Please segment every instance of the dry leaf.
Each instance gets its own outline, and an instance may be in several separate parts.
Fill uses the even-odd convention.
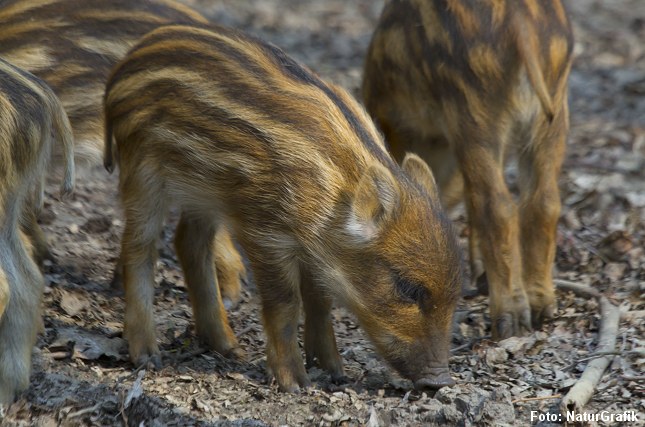
[[[77,293],[73,293],[61,290],[61,296],[60,305],[63,310],[70,316],[74,316],[78,315],[82,311],[89,307],[89,301],[82,296]]]

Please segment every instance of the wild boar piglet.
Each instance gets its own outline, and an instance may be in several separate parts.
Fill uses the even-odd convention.
[[[273,45],[224,27],[167,26],[146,35],[114,70],[107,84],[105,99],[106,144],[105,163],[110,171],[118,161],[120,190],[126,217],[122,246],[126,295],[125,333],[133,363],[160,362],[153,317],[153,273],[155,246],[167,207],[173,202],[182,209],[174,243],[185,275],[199,338],[221,354],[241,354],[238,343],[228,323],[212,270],[212,236],[222,224],[231,228],[247,254],[259,292],[266,335],[268,367],[282,390],[293,391],[310,383],[296,342],[301,302],[305,313],[304,345],[308,365],[316,364],[337,377],[343,376],[342,362],[338,353],[330,316],[333,297],[352,311],[387,362],[422,388],[453,384],[448,369],[451,322],[461,285],[461,258],[453,229],[441,210],[430,169],[418,156],[410,155],[400,168],[385,150],[382,138],[363,109],[345,90],[325,82]]]
[[[19,392],[27,388],[31,364],[31,353],[40,323],[41,302],[44,280],[33,258],[31,242],[21,230],[20,223],[23,216],[36,212],[42,207],[44,176],[54,141],[60,142],[64,159],[64,173],[61,192],[68,195],[73,189],[74,179],[73,138],[70,125],[62,106],[50,88],[42,80],[0,58],[0,404],[10,403]]]
[[[206,18],[183,3],[171,0],[47,0],[1,0],[0,5],[0,20],[2,24],[0,35],[0,56],[40,77],[50,85],[64,106],[73,128],[76,160],[82,166],[94,166],[101,162],[103,150],[103,114],[102,101],[106,82],[111,69],[143,35],[163,25],[173,24],[207,24]],[[240,298],[240,279],[246,276],[245,268],[228,231],[222,228],[218,233],[214,244],[218,245],[216,264],[220,288],[225,299],[230,305],[236,305]],[[27,212],[22,219],[23,229],[31,238],[37,263],[52,257],[34,213]],[[119,261],[111,285],[118,289],[121,285],[121,269]],[[56,166],[63,160],[55,146],[52,166]]]
[[[552,317],[556,304],[552,278],[556,231],[560,210],[558,177],[564,155],[568,130],[567,81],[570,69],[573,44],[570,22],[560,0],[392,0],[386,4],[371,42],[364,68],[363,95],[368,110],[382,131],[395,159],[402,160],[406,152],[415,152],[428,162],[437,181],[444,206],[449,208],[464,199],[470,228],[469,245],[472,284],[489,285],[493,337],[501,339],[521,334]],[[505,181],[505,166],[509,158],[517,158],[520,195],[516,201]]]

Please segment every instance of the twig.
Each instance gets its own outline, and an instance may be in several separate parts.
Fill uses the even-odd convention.
[[[450,353],[453,354],[465,349],[470,349],[476,344],[486,340],[490,340],[492,336],[488,335],[485,335],[485,336],[474,338],[463,344],[450,350]]]
[[[592,254],[596,256],[606,263],[609,263],[610,261],[606,256],[601,253],[596,249],[589,245],[584,241],[576,236],[572,233],[568,233],[569,237],[573,240],[574,240],[581,246]]]
[[[603,296],[596,290],[584,285],[562,280],[553,281],[559,289],[573,292],[577,295],[588,298],[595,298],[599,301],[601,320],[596,354],[607,353],[606,356],[599,357],[589,362],[580,378],[564,397],[561,402],[560,407],[562,413],[569,411],[581,412],[593,393],[605,370],[613,359],[620,316],[619,308],[611,304],[607,298]]]
[[[128,422],[128,416],[126,412],[133,400],[139,398],[143,393],[142,380],[146,373],[145,368],[137,372],[137,377],[130,390],[125,396],[120,393],[121,400],[120,405],[120,413],[125,425],[129,425]]]
[[[569,370],[576,366],[579,363],[605,356],[620,356],[641,355],[645,355],[645,350],[641,349],[636,349],[629,351],[615,351],[599,352],[597,351],[590,355],[586,357],[579,359],[575,362],[564,368],[563,367],[563,371]]]
[[[554,282],[558,289],[565,291],[570,291],[577,295],[577,296],[589,298],[600,298],[601,294],[597,290],[585,285],[561,279],[556,279],[552,282]]]
[[[523,398],[514,400],[513,399],[512,404],[526,402],[543,400],[558,399],[562,397],[562,395],[560,394],[555,394],[557,395],[552,395],[540,397]]]
[[[563,371],[567,371],[572,369],[578,364],[587,361],[606,356],[614,356],[623,354],[619,351],[610,351],[606,352],[595,352],[588,356],[577,360],[564,368],[563,367]]]
[[[102,404],[101,403],[97,403],[97,404],[91,407],[86,408],[82,409],[70,414],[65,418],[69,419],[79,417],[84,415],[88,413],[92,413],[100,408]]]
[[[626,175],[635,174],[635,172],[631,170],[614,166],[600,165],[591,162],[585,161],[566,161],[564,168],[588,169],[601,171],[608,172],[613,172],[622,174]]]
[[[626,375],[622,375],[621,378],[622,379],[626,381],[645,381],[645,375],[636,376]]]
[[[119,412],[122,418],[123,422],[125,426],[128,426],[128,417],[125,411],[124,403],[125,401],[125,394],[122,389],[119,391],[120,403],[120,412]]]
[[[462,350],[471,348],[472,342],[467,342],[467,343],[451,349],[449,353],[454,354]]]
[[[246,335],[248,332],[252,331],[256,332],[256,326],[253,324],[251,324],[237,333],[236,336],[239,337]]]

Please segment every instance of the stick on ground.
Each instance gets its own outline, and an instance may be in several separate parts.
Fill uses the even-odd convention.
[[[619,309],[597,291],[587,286],[562,280],[553,281],[559,289],[565,291],[570,291],[579,296],[587,298],[597,298],[600,308],[601,321],[597,348],[595,353],[602,353],[606,355],[590,361],[580,378],[564,397],[561,402],[560,407],[562,413],[569,411],[581,412],[591,397],[604,372],[613,359],[620,315]]]

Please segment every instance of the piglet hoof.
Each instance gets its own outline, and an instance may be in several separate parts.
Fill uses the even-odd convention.
[[[153,354],[147,354],[141,355],[135,358],[132,358],[134,364],[137,368],[141,368],[151,370],[160,370],[162,366],[161,357],[159,353],[155,353]]]
[[[510,337],[514,336],[513,318],[511,314],[507,313],[492,321],[492,336],[494,340],[498,341],[506,339]]]
[[[473,280],[471,280],[470,286],[464,285],[464,288],[462,290],[462,296],[466,298],[472,298],[478,296],[489,296],[489,285],[486,273],[484,272]]]
[[[6,383],[0,377],[0,409],[4,405],[8,406],[15,401],[19,394],[27,388],[28,382],[27,378],[26,385],[22,383],[19,387],[13,384]],[[2,412],[0,412],[0,425],[2,420]]]
[[[301,363],[298,367],[294,361],[294,366],[289,366],[285,365],[277,366],[273,369],[269,366],[267,370],[270,377],[273,377],[277,383],[280,392],[297,393],[303,388],[307,388],[311,386],[311,382],[303,365]]]
[[[234,347],[222,353],[223,356],[229,359],[236,360],[234,361],[242,362],[246,361],[246,354],[244,350],[242,348],[238,347]]]
[[[553,319],[555,310],[555,304],[549,304],[545,306],[540,308],[532,308],[531,313],[532,326],[536,329],[540,329],[545,321]]]
[[[475,287],[479,295],[486,296],[490,295],[489,294],[489,284],[486,273],[485,272],[478,276],[475,282]]]
[[[124,289],[123,285],[122,274],[119,268],[118,267],[114,270],[110,284],[110,289],[121,294],[122,294]]]
[[[218,273],[218,282],[222,299],[223,304],[225,309],[228,311],[237,308],[241,300],[241,282],[242,280],[240,274],[235,274],[235,278],[219,278],[219,270]]]
[[[308,378],[303,380],[302,378],[297,381],[291,381],[287,383],[282,383],[278,380],[278,388],[280,392],[293,393],[299,393],[302,389],[306,389],[310,387],[311,383]]]
[[[34,249],[33,257],[34,261],[41,269],[45,262],[48,261],[52,263],[56,263],[56,258],[49,249],[46,245],[44,248],[38,248]]]
[[[237,304],[238,303],[233,301],[229,298],[227,297],[223,297],[225,298],[222,298],[223,305],[226,310],[229,311],[234,308]]]
[[[300,389],[300,386],[296,383],[289,383],[291,384],[280,385],[282,384],[277,385],[280,392],[289,393],[299,393]]]
[[[455,385],[455,383],[447,369],[431,369],[421,378],[414,381],[414,385],[415,389],[420,390],[428,389],[431,390],[437,390],[444,387],[451,387]]]
[[[341,384],[345,384],[349,382],[349,378],[342,372],[338,373],[331,373],[331,381],[332,383],[337,385]]]
[[[327,372],[330,376],[333,383],[340,384],[347,381],[348,379],[344,374],[343,364],[337,352],[332,355],[325,355],[328,357],[324,357],[323,354],[317,355],[315,350],[313,351],[308,351],[307,354],[306,365],[308,368],[315,367],[319,368]]]
[[[531,331],[530,311],[526,310],[522,310],[516,313],[505,313],[495,319],[493,317],[492,332],[493,339],[499,341],[515,336],[521,336],[525,335]]]
[[[234,279],[230,278],[219,278],[220,275],[218,270],[218,282],[220,290],[222,301],[225,309],[229,311],[236,308],[239,304],[241,300],[241,289],[240,276],[236,274]]]

